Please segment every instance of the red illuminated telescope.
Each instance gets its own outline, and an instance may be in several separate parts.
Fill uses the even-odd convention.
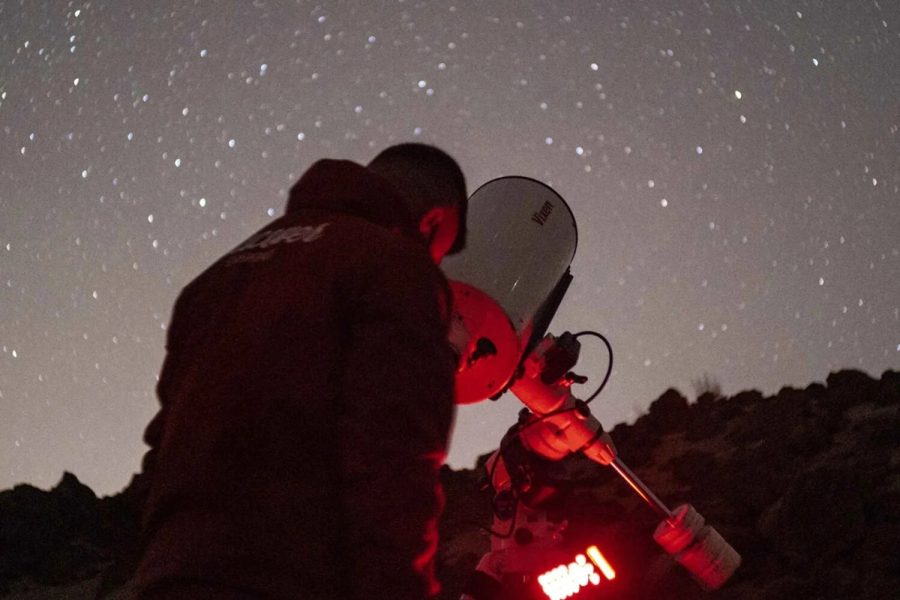
[[[447,259],[443,265],[454,293],[453,327],[461,361],[457,376],[457,403],[468,405],[510,391],[529,409],[488,462],[489,482],[495,492],[495,506],[502,493],[512,499],[513,509],[502,514],[495,508],[494,530],[507,523],[516,536],[492,536],[492,551],[483,558],[478,568],[496,579],[516,563],[523,569],[536,562],[530,549],[550,548],[560,532],[541,519],[539,511],[529,507],[527,486],[516,479],[521,465],[506,464],[512,459],[504,450],[517,443],[527,453],[555,461],[579,452],[599,464],[612,467],[662,519],[653,538],[694,576],[704,589],[719,589],[739,567],[740,555],[688,504],[671,511],[619,458],[612,440],[589,410],[588,403],[572,396],[571,384],[582,379],[570,372],[580,353],[579,334],[543,335],[572,279],[568,271],[578,242],[574,216],[562,197],[543,183],[524,177],[503,177],[484,184],[469,198],[467,248],[462,254]],[[592,546],[573,560],[542,574],[540,582],[548,598],[564,598],[615,573],[598,548]]]

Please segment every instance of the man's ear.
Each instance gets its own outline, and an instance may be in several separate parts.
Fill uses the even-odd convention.
[[[419,220],[419,231],[425,239],[430,239],[434,231],[443,221],[446,217],[446,211],[441,207],[434,207],[427,211]]]

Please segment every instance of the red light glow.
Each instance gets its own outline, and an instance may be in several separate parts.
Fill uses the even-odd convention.
[[[592,562],[588,561],[584,554],[578,554],[570,564],[562,564],[540,575],[538,579],[543,591],[550,600],[562,600],[580,592],[582,588],[591,585],[598,585],[602,579],[599,573],[595,572],[595,564],[609,581],[616,577],[615,571],[596,546],[590,546],[586,552]]]
[[[592,561],[600,570],[608,580],[613,580],[616,576],[615,570],[613,568],[596,546],[595,545],[588,548],[586,552]]]

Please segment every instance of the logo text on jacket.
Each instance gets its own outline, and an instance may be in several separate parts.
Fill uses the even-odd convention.
[[[262,250],[280,244],[289,244],[297,242],[308,243],[320,238],[330,223],[324,223],[316,226],[296,226],[287,228],[264,231],[255,235],[228,254],[234,254],[249,250]]]

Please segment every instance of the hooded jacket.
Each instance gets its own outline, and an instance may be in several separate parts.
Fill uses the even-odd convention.
[[[424,598],[438,593],[434,570],[438,518],[444,502],[438,478],[453,418],[454,358],[447,342],[446,281],[432,260],[398,194],[386,181],[351,161],[322,160],[311,167],[293,188],[285,214],[225,255],[184,289],[175,304],[167,339],[167,352],[157,390],[162,408],[147,427],[144,467],[150,482],[142,523],[145,550],[137,574],[138,590],[144,598],[190,597],[185,590],[204,590],[208,596],[286,599]]]

